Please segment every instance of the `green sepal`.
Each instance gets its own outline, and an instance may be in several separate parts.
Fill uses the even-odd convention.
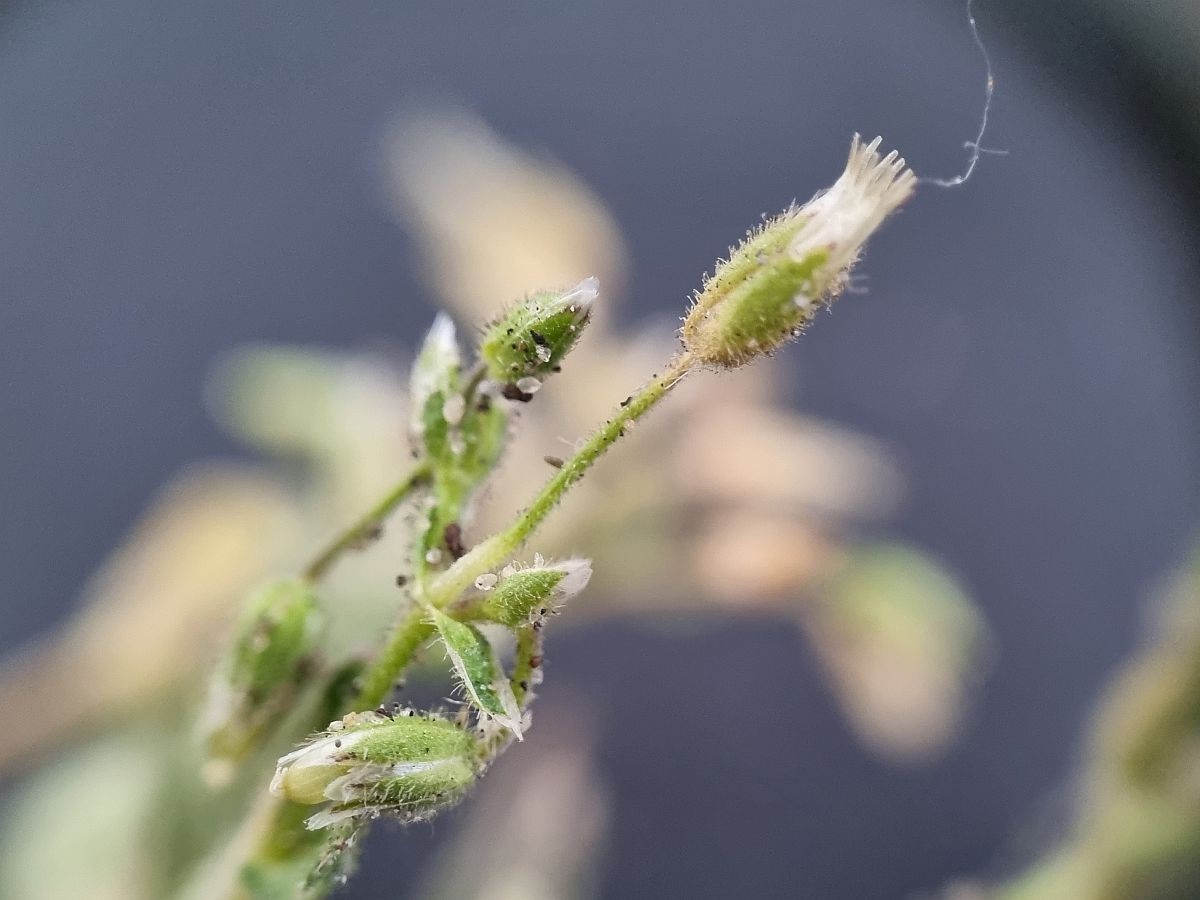
[[[515,572],[500,580],[496,587],[487,595],[480,608],[482,618],[515,628],[529,623],[531,615],[553,603],[555,589],[567,574],[563,570],[551,568],[534,568]]]
[[[810,321],[832,288],[821,277],[829,254],[817,250],[797,261],[784,251],[753,268],[744,261],[747,255],[744,247],[708,283],[685,323],[683,334],[686,346],[706,361],[725,366],[737,366],[774,349],[792,337]]]
[[[440,610],[431,607],[430,612],[432,622],[444,645],[455,671],[472,704],[510,730],[520,739],[522,735],[521,714],[508,681],[487,638],[473,625],[457,621]]]

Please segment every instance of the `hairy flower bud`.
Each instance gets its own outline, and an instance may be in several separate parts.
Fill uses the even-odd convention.
[[[555,563],[536,563],[528,568],[516,569],[507,566],[499,579],[486,588],[488,593],[481,607],[481,613],[486,619],[512,627],[525,625],[556,609],[586,587],[592,572],[590,560],[585,559],[570,559]]]
[[[833,186],[801,207],[794,206],[749,236],[707,280],[683,324],[681,335],[686,349],[700,361],[724,367],[736,367],[798,335],[818,311],[841,292],[866,240],[897,207],[911,195],[917,179],[894,150],[884,158],[877,153],[880,137],[865,146],[855,134],[845,171]]]
[[[321,617],[314,594],[306,583],[296,579],[272,584],[254,594],[237,624],[233,642],[211,685],[203,727],[207,754],[211,763],[209,772],[218,782],[227,764],[236,762],[250,752],[289,709],[313,653],[321,625]]]
[[[272,793],[298,804],[313,805],[328,802],[328,807],[306,820],[310,829],[322,828],[348,818],[388,813],[406,821],[416,821],[458,800],[475,779],[477,746],[473,737],[452,721],[431,716],[398,714],[395,718],[372,712],[351,714],[330,724],[328,731],[280,759],[270,787]]]
[[[515,305],[487,328],[480,344],[480,357],[487,364],[489,377],[495,381],[519,387],[523,379],[537,379],[555,371],[578,340],[589,320],[592,307],[598,295],[598,281],[594,276],[585,279],[572,288],[563,292],[536,292]]]

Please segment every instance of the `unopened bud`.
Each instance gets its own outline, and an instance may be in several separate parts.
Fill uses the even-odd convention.
[[[510,571],[506,569],[504,576],[490,591],[481,608],[482,614],[489,620],[513,627],[524,625],[548,612],[554,610],[586,587],[592,572],[590,561],[585,559],[570,559],[564,561]]]
[[[270,789],[273,794],[302,805],[330,804],[306,821],[310,829],[322,828],[348,818],[392,814],[405,821],[416,821],[458,800],[476,778],[476,743],[473,737],[452,721],[431,716],[398,714],[395,718],[373,713],[354,713],[332,723],[325,733],[280,759]]]
[[[425,338],[413,367],[410,379],[410,427],[415,436],[421,436],[425,433],[427,413],[433,415],[440,421],[444,417],[444,406],[450,401],[452,407],[461,361],[453,322],[445,313],[439,313]]]
[[[680,332],[686,349],[700,361],[724,367],[736,367],[798,335],[818,312],[841,292],[866,240],[897,207],[910,197],[917,179],[894,150],[884,158],[877,153],[880,137],[865,146],[855,134],[845,171],[832,187],[804,205],[791,208],[748,237],[706,281]]]
[[[598,281],[593,275],[565,292],[536,292],[515,305],[486,329],[480,345],[480,357],[487,364],[489,377],[495,381],[520,387],[523,379],[537,379],[555,371],[578,340],[589,320],[592,307],[598,295]]]
[[[305,582],[291,580],[270,585],[254,594],[236,627],[233,642],[211,685],[207,709],[202,721],[210,774],[219,782],[223,770],[249,753],[290,708],[312,656],[321,625],[321,617],[314,594]]]

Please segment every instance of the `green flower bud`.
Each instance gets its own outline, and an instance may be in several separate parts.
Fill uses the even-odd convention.
[[[883,158],[877,153],[880,137],[865,146],[855,134],[846,169],[833,186],[803,206],[795,206],[770,221],[730,252],[730,260],[720,263],[697,296],[681,331],[684,348],[700,361],[728,368],[739,366],[797,336],[821,308],[827,305],[842,291],[867,239],[889,215],[911,195],[917,179],[894,151]]]
[[[273,794],[302,805],[329,804],[306,822],[310,829],[323,828],[348,818],[389,814],[411,823],[455,802],[475,780],[477,751],[475,738],[451,721],[431,716],[398,714],[395,718],[373,713],[354,713],[330,724],[328,731],[280,759],[270,789]]]
[[[322,621],[316,598],[305,581],[291,580],[269,585],[254,594],[238,622],[231,648],[218,669],[211,687],[203,728],[211,775],[220,782],[224,767],[241,759],[254,748],[289,709],[311,660]]]
[[[556,370],[580,337],[589,320],[592,307],[598,295],[598,281],[593,275],[565,292],[536,292],[515,305],[486,329],[480,345],[480,356],[487,366],[489,378],[517,389],[512,393],[533,394],[526,386],[537,388],[528,379],[537,380]]]
[[[506,567],[498,576],[491,574],[481,575],[476,581],[476,588],[488,593],[480,609],[483,618],[512,627],[517,627],[541,620],[547,613],[555,610],[586,587],[592,572],[590,561],[585,559],[571,559],[549,564],[542,562],[540,556],[535,558],[535,564],[527,568]]]

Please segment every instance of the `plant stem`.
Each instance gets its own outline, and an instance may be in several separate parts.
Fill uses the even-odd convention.
[[[653,408],[692,368],[694,360],[684,351],[673,358],[662,373],[655,376],[637,392],[622,402],[619,408],[558,471],[538,493],[530,504],[508,528],[486,539],[457,561],[430,584],[423,598],[432,606],[440,608],[453,601],[481,574],[508,560],[537,529],[566,493],[628,428]],[[362,676],[362,687],[352,709],[359,710],[372,708],[385,700],[392,685],[407,666],[419,646],[432,632],[421,609],[415,609],[399,624],[388,638],[379,657]]]
[[[433,634],[434,628],[427,620],[427,614],[423,606],[418,606],[410,611],[390,635],[382,652],[372,665],[361,675],[361,687],[351,706],[351,710],[367,710],[377,706],[386,699],[394,683],[411,661],[421,643]]]
[[[311,584],[321,580],[344,553],[375,536],[381,524],[412,491],[429,481],[430,469],[428,463],[419,463],[373,507],[351,526],[333,539],[329,545],[314,558],[302,573],[303,578]]]
[[[694,365],[692,358],[685,352],[671,359],[666,369],[620,405],[618,411],[588,439],[536,495],[530,504],[509,527],[485,540],[430,583],[424,601],[440,608],[455,600],[477,576],[506,560],[531,536],[566,493],[625,431],[663,399]],[[423,642],[434,633],[422,603],[410,611],[391,633],[376,661],[361,675],[361,687],[348,709],[364,711],[382,703]],[[338,538],[308,566],[303,575],[310,581],[318,580],[347,549],[371,534],[378,525],[414,488],[430,481],[430,469],[424,464],[417,467],[367,514]],[[265,799],[255,821],[261,842],[249,865],[270,861],[277,849],[302,840],[306,832],[289,804],[272,797]],[[518,637],[518,663],[513,675],[515,692],[525,701],[533,669],[539,643],[535,630],[529,629]]]
[[[514,669],[511,678],[511,688],[518,705],[523,711],[526,707],[530,699],[531,682],[534,672],[541,664],[542,643],[539,630],[530,625],[521,628],[517,633],[516,640]]]

